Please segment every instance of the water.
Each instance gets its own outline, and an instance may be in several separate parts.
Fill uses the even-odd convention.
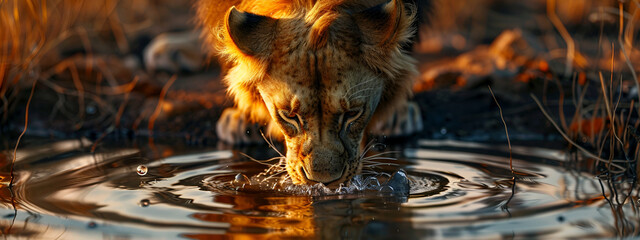
[[[34,140],[23,142],[17,153],[13,194],[7,189],[8,167],[12,154],[11,150],[3,151],[0,156],[4,184],[1,189],[0,228],[11,236],[44,239],[81,239],[114,238],[155,239],[177,238],[206,239],[224,236],[250,238],[295,237],[387,239],[446,238],[541,238],[545,239],[572,238],[615,237],[619,235],[638,235],[639,216],[630,203],[621,206],[627,215],[621,217],[604,198],[597,178],[576,166],[562,150],[515,146],[513,166],[517,173],[516,191],[511,200],[513,183],[506,146],[448,141],[418,141],[415,147],[395,147],[397,160],[378,169],[379,175],[364,175],[338,189],[324,189],[319,186],[291,186],[281,178],[271,181],[261,174],[269,167],[251,160],[236,151],[199,148],[186,148],[170,144],[145,144],[101,143],[93,155],[90,151],[93,143],[83,138],[79,140],[50,141]],[[267,147],[244,151],[256,158],[266,159],[274,155],[265,154]],[[639,201],[636,194],[632,201]]]

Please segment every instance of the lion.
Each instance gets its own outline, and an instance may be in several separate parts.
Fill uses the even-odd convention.
[[[213,54],[220,58],[225,70],[224,82],[228,87],[228,94],[234,99],[235,107],[226,109],[218,121],[216,129],[220,139],[233,144],[248,143],[260,139],[257,128],[266,126],[269,134],[283,140],[286,147],[286,169],[294,184],[322,184],[332,186],[348,181],[362,170],[362,154],[365,143],[365,133],[398,136],[412,134],[423,129],[418,107],[407,100],[411,97],[413,80],[417,74],[415,60],[402,48],[409,43],[414,31],[411,26],[416,12],[399,0],[382,1],[374,0],[237,0],[233,1],[199,0],[196,5],[197,18],[203,33],[204,43]]]

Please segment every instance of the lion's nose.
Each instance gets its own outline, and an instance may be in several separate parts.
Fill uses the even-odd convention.
[[[344,165],[342,160],[337,157],[334,157],[331,152],[316,149],[305,159],[303,169],[307,179],[325,184],[325,185],[335,181],[341,178],[343,174],[344,169]]]

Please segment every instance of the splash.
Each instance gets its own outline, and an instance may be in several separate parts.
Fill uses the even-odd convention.
[[[280,155],[266,160],[258,160],[243,153],[239,153],[255,162],[269,167],[264,171],[252,176],[248,176],[242,173],[236,173],[231,181],[212,177],[204,180],[204,184],[214,190],[230,190],[240,193],[257,193],[266,192],[297,196],[328,196],[345,195],[397,197],[409,197],[413,190],[418,191],[430,191],[437,188],[436,180],[418,176],[408,176],[404,170],[398,170],[390,174],[384,170],[390,167],[398,167],[398,163],[391,163],[397,159],[388,155],[398,153],[391,151],[377,153],[367,156],[370,151],[384,151],[386,145],[372,141],[367,144],[359,157],[364,166],[362,172],[351,179],[335,188],[330,188],[321,183],[310,185],[295,185],[286,171],[286,158],[263,134],[262,136],[267,144]],[[270,163],[276,160],[278,163]]]
[[[228,181],[220,181],[220,178],[213,177],[204,180],[205,185],[213,189],[222,190],[230,190],[239,193],[257,193],[268,192],[286,195],[301,196],[310,196],[314,197],[344,195],[372,196],[391,197],[409,197],[413,189],[419,190],[432,189],[436,188],[437,183],[427,178],[423,178],[416,176],[410,176],[403,170],[399,170],[391,174],[381,172],[375,175],[369,174],[356,175],[350,181],[341,184],[335,188],[330,188],[320,183],[312,185],[295,185],[287,174],[281,174],[274,176],[273,172],[280,173],[279,169],[272,168],[253,176],[247,176],[241,173],[236,173],[232,180]]]

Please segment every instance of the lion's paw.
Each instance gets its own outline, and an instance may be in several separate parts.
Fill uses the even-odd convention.
[[[216,131],[219,139],[227,143],[235,145],[244,145],[255,144],[264,142],[262,135],[262,127],[260,124],[248,121],[242,113],[237,108],[226,108],[219,119],[216,124]]]
[[[413,102],[408,102],[405,106],[397,108],[387,120],[376,123],[372,129],[372,133],[379,136],[396,137],[408,136],[419,132],[423,130],[423,123],[419,106]]]
[[[199,47],[198,39],[198,34],[194,32],[182,32],[178,33],[163,33],[154,38],[150,44],[144,49],[144,61],[146,69],[151,72],[160,71],[164,71],[172,73],[187,72],[195,72],[201,69],[204,62],[205,56]]]

